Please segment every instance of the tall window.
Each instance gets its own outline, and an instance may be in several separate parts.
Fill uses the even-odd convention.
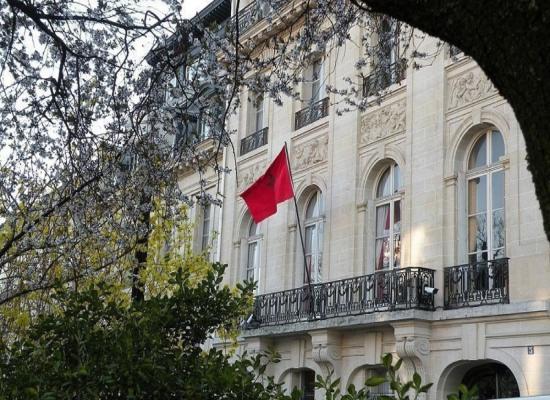
[[[375,94],[378,90],[382,90],[393,84],[400,82],[405,77],[406,63],[404,59],[400,54],[400,23],[394,19],[384,16],[377,19],[378,23],[378,41],[376,44],[376,52],[373,61],[373,70],[371,74],[365,78],[363,92],[365,97]]]
[[[375,270],[382,270],[400,267],[401,245],[401,194],[402,182],[400,169],[397,164],[393,164],[385,170],[380,179],[377,187],[376,198],[376,221],[375,244]]]
[[[252,134],[259,131],[264,128],[264,105],[265,103],[263,94],[254,94],[252,99],[249,104],[250,104],[248,115],[248,135]]]
[[[201,236],[201,250],[205,250],[208,248],[210,240],[211,217],[211,204],[206,204],[203,208]]]
[[[262,129],[263,129],[264,125],[264,99],[262,95],[258,95],[256,99],[255,106],[255,121],[254,132],[256,132]]]
[[[259,281],[260,275],[259,264],[260,266],[260,247],[261,237],[259,227],[253,220],[249,226],[247,242],[246,276],[245,275],[246,280]]]
[[[324,212],[324,206],[321,192],[317,190],[311,197],[307,204],[305,219],[305,237],[306,267],[312,282],[320,282],[322,277],[322,260],[323,238]],[[304,283],[307,283],[307,274],[304,270]]]
[[[310,103],[314,103],[317,102],[325,97],[324,89],[323,74],[323,63],[321,59],[316,59],[307,69],[305,75],[306,81],[305,94],[304,98]]]
[[[488,130],[476,141],[469,156],[467,177],[468,185],[468,258],[471,263],[501,258],[505,256],[505,229],[504,206],[504,171],[500,157],[504,155],[504,141],[501,133],[496,130]]]

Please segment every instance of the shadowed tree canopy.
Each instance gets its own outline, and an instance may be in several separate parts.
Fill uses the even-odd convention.
[[[358,7],[371,11],[383,13],[405,22],[427,33],[455,45],[475,59],[502,95],[511,105],[519,122],[526,142],[528,167],[532,176],[543,217],[546,236],[550,240],[550,102],[550,40],[550,2],[543,0],[496,0],[490,1],[466,0],[352,0]]]

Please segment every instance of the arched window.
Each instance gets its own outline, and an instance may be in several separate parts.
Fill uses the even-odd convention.
[[[322,195],[320,191],[316,190],[310,198],[307,204],[304,224],[305,228],[305,244],[306,262],[307,274],[304,270],[304,277],[303,282],[307,284],[308,280],[307,273],[309,273],[310,278],[313,283],[321,282],[322,276],[322,263],[323,241],[324,207]]]
[[[474,144],[468,159],[467,183],[468,187],[467,211],[468,215],[468,258],[470,263],[474,263],[505,257],[505,230],[504,207],[504,170],[500,157],[504,155],[504,143],[502,135],[499,131],[492,129],[483,133]]]
[[[248,280],[252,280],[258,282],[260,278],[260,252],[261,236],[260,232],[259,227],[254,221],[251,221],[248,231],[247,244],[247,254],[246,258],[245,279]]]
[[[505,365],[497,363],[488,363],[473,368],[466,373],[462,381],[469,388],[473,387],[474,385],[478,387],[478,392],[479,400],[506,398],[514,398],[520,396],[518,385],[513,373]]]
[[[375,254],[375,271],[401,267],[400,261],[401,239],[400,233],[401,229],[401,192],[402,182],[400,169],[398,165],[394,163],[386,169],[380,178],[377,186],[375,203],[376,209]]]

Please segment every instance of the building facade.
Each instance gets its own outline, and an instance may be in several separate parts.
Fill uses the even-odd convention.
[[[511,108],[472,59],[447,46],[429,64],[419,69],[394,70],[390,67],[383,85],[386,95],[363,110],[337,114],[337,97],[324,91],[327,84],[337,88],[344,78],[356,75],[355,62],[361,55],[361,28],[354,28],[345,51],[320,54],[303,73],[311,76],[301,89],[303,102],[289,98],[279,107],[269,97],[242,91],[240,111],[229,120],[229,127],[236,130],[237,158],[226,152],[224,163],[238,166],[238,181],[230,174],[221,185],[210,175],[212,193],[222,190],[224,207],[195,213],[198,243],[203,247],[206,233],[217,230],[212,257],[228,264],[226,282],[231,285],[248,278],[258,282],[254,315],[241,337],[241,347],[250,353],[273,347],[283,359],[267,371],[290,390],[296,385],[305,391],[305,398],[322,398],[312,387],[313,376],[333,370],[344,390],[351,382],[360,387],[368,376],[380,373],[380,356],[390,352],[404,360],[404,375],[420,372],[424,382],[434,382],[427,399],[444,399],[462,383],[479,385],[483,399],[550,394],[550,251],[532,181],[526,166],[526,151],[520,128]],[[277,214],[257,225],[253,222],[239,194],[264,172],[265,168],[287,143],[302,234],[292,200],[279,205]],[[243,35],[257,35],[267,26],[255,3],[242,4]],[[182,174],[181,185],[189,192],[200,190],[195,176]],[[369,97],[369,80],[364,80],[364,95]],[[306,284],[304,263],[313,285]]]

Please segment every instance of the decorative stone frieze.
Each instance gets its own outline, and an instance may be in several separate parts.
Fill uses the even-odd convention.
[[[249,186],[265,172],[266,166],[265,160],[264,162],[260,162],[247,167],[242,169],[238,171],[238,192],[240,193]]]
[[[451,110],[473,102],[489,96],[490,95],[496,93],[496,89],[492,83],[479,68],[465,73],[457,77],[450,79],[448,83],[448,110]]]
[[[360,144],[364,145],[406,130],[406,103],[405,98],[401,100],[382,107],[380,109],[364,115],[361,120],[360,135]]]
[[[326,161],[328,152],[328,135],[323,135],[323,136],[312,139],[306,142],[295,145],[293,150],[293,167],[294,171],[302,170]]]

